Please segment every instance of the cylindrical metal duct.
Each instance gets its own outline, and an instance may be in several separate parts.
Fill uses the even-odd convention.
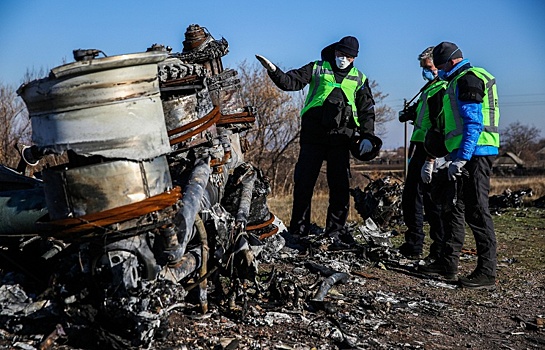
[[[178,228],[178,241],[183,251],[185,252],[187,245],[194,235],[194,224],[197,213],[201,210],[201,208],[204,192],[210,177],[211,171],[209,163],[209,158],[198,159],[188,181],[188,182],[184,188],[182,200],[182,206],[180,210],[177,214],[174,221]]]
[[[100,163],[72,168],[68,168],[64,165],[43,170],[47,206],[51,220],[58,220],[73,217],[78,217],[138,202],[161,193],[172,187],[172,183],[166,157],[162,156],[149,161],[142,161],[138,162],[122,160]]]
[[[214,108],[212,101],[207,89],[205,88],[192,94],[179,96],[162,102],[165,115],[165,122],[169,131],[190,123],[202,118],[209,114]]]
[[[33,131],[32,140],[38,147],[60,153],[69,149],[80,155],[98,155],[109,158],[122,158],[136,160],[152,159],[171,151],[165,125],[157,75],[157,63],[165,59],[169,53],[156,51],[148,52],[106,57],[76,62],[54,68],[48,77],[25,84],[18,89],[18,93],[24,100],[29,110]]]

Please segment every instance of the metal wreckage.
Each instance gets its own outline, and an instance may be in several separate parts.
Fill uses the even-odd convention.
[[[268,294],[270,300],[316,311],[329,308],[324,299],[334,284],[347,282],[350,272],[357,275],[366,265],[384,262],[399,266],[400,257],[389,240],[395,233],[381,230],[392,224],[400,224],[402,183],[387,177],[370,181],[363,191],[358,188],[351,190],[356,209],[365,223],[348,227],[347,234],[327,238],[319,228],[307,239],[295,242],[280,234],[287,228],[268,208],[269,181],[260,170],[244,160],[245,141],[241,133],[252,128],[256,115],[255,108],[243,104],[236,70],[224,69],[221,58],[229,52],[226,39],[216,40],[204,27],[191,25],[186,29],[182,52],[174,53],[170,47],[154,44],[144,52],[109,57],[97,49],[74,50],[74,62],[51,69],[49,76],[22,85],[18,90],[31,116],[33,145],[24,147],[17,170],[0,165],[0,312],[1,332],[38,337],[39,349],[49,349],[59,337],[74,346],[120,349],[151,346],[156,339],[164,339],[169,332],[168,319],[172,311],[196,307],[201,314],[208,311],[209,292],[231,309],[247,313],[248,281],[252,281],[255,294]],[[301,277],[274,270],[265,278],[258,276],[258,263],[296,250],[302,244],[311,251],[303,265],[310,272],[324,279],[306,286]],[[40,179],[23,175],[27,166],[35,166],[45,155],[64,155],[66,163],[43,168]],[[359,338],[342,333],[332,341],[353,348],[367,344]],[[366,315],[370,326],[383,320]],[[22,341],[12,347],[35,348]],[[328,253],[321,251],[325,241]],[[261,322],[268,324],[267,315]]]
[[[369,183],[364,194],[358,187],[352,194],[365,223],[338,237],[325,237],[320,229],[315,230],[312,241],[291,241],[281,220],[269,211],[267,200],[270,189],[268,180],[259,169],[244,160],[245,142],[242,133],[252,127],[256,118],[256,108],[244,105],[240,95],[240,81],[235,70],[224,69],[221,58],[229,52],[226,39],[216,40],[203,26],[191,25],[186,29],[182,52],[176,53],[168,46],[154,44],[144,52],[109,57],[97,49],[74,50],[74,62],[53,68],[47,77],[23,84],[17,91],[28,107],[32,125],[32,145],[23,147],[17,170],[0,165],[0,255],[2,284],[0,288],[0,321],[9,333],[21,335],[40,335],[39,349],[48,349],[60,337],[74,346],[109,348],[148,347],[168,333],[168,317],[174,310],[190,308],[206,314],[210,294],[233,310],[247,301],[247,281],[253,281],[258,293],[267,292],[272,300],[289,300],[297,308],[304,302],[316,310],[325,308],[324,298],[334,284],[348,282],[348,268],[336,268],[335,258],[318,255],[304,264],[309,271],[325,278],[321,285],[306,286],[294,276],[272,270],[265,283],[256,282],[258,261],[269,261],[286,249],[296,255],[298,245],[320,247],[327,238],[331,251],[361,252],[371,259],[382,259],[391,246],[389,232],[382,232],[373,220],[384,226],[399,214],[400,186],[385,179]],[[52,154],[67,160],[60,164],[43,167],[37,178],[24,175],[26,167],[38,165],[41,159]],[[350,259],[357,267],[368,262],[358,253]],[[367,249],[355,244],[353,237],[359,235],[367,242]],[[30,345],[21,341],[16,344],[24,348]],[[377,197],[388,197],[387,201],[377,201]]]
[[[32,145],[22,150],[19,171],[50,154],[66,154],[69,162],[43,169],[40,180],[4,166],[0,167],[0,228],[3,265],[24,273],[38,287],[48,284],[38,304],[19,304],[28,316],[31,307],[43,314],[54,308],[52,300],[62,300],[63,317],[70,320],[76,334],[99,319],[103,330],[116,323],[124,325],[124,337],[132,340],[132,346],[150,344],[166,311],[178,307],[190,291],[194,291],[202,312],[208,311],[207,279],[213,276],[228,276],[232,282],[225,296],[234,304],[242,279],[251,279],[257,267],[255,256],[263,248],[263,241],[286,227],[268,210],[267,197],[270,191],[268,180],[260,170],[244,160],[244,143],[239,134],[252,127],[255,120],[255,108],[244,105],[240,96],[240,81],[235,70],[224,69],[221,58],[229,52],[226,39],[215,40],[205,27],[191,25],[186,29],[182,52],[174,53],[170,47],[155,44],[144,52],[107,57],[100,49],[73,50],[75,62],[52,68],[48,77],[23,84],[18,91],[28,108],[32,125]],[[26,299],[23,289],[15,289],[16,282],[3,284],[1,295],[12,294],[11,308]],[[23,332],[22,327],[38,327],[38,322],[21,325],[6,311],[1,316],[8,329]],[[101,312],[83,308],[81,304],[93,298],[102,302]],[[57,331],[49,337],[50,343],[63,332],[57,325]],[[56,329],[45,322],[40,322],[40,328]]]

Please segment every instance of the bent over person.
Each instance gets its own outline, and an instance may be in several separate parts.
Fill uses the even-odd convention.
[[[324,48],[321,53],[322,59],[307,64],[301,68],[284,72],[261,55],[255,55],[266,69],[271,79],[283,91],[299,91],[309,84],[309,90],[304,107],[301,112],[300,152],[294,173],[293,207],[289,230],[292,235],[305,236],[309,234],[311,214],[311,202],[314,189],[323,161],[326,161],[329,192],[329,203],[326,220],[326,235],[343,234],[349,210],[349,176],[350,142],[356,131],[362,135],[374,135],[375,112],[373,98],[367,77],[352,64],[358,55],[359,43],[355,37],[348,36]],[[368,139],[363,138],[360,143],[360,155],[373,151],[373,143]]]
[[[442,275],[448,279],[454,279],[458,269],[459,259],[465,236],[465,222],[471,228],[475,239],[478,259],[476,267],[472,273],[458,280],[462,287],[477,289],[494,289],[495,284],[497,260],[496,255],[496,239],[493,222],[488,206],[491,168],[494,156],[498,155],[499,141],[499,110],[495,78],[483,68],[473,67],[468,60],[463,58],[462,52],[455,43],[443,42],[433,49],[433,60],[440,76],[448,82],[443,102],[445,146],[449,152],[451,162],[448,168],[449,181],[455,181],[459,187],[456,202],[444,207],[442,216],[445,230],[444,245],[441,258],[433,264],[421,267],[421,271],[428,274]]]

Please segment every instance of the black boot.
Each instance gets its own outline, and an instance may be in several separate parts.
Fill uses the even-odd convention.
[[[475,271],[466,277],[462,277],[458,280],[463,288],[474,289],[484,289],[491,290],[495,289],[495,276],[490,276],[478,271]]]
[[[424,274],[435,276],[441,276],[448,281],[452,281],[456,280],[457,268],[452,267],[445,264],[439,261],[435,261],[432,263],[427,265],[423,265],[418,267],[418,271]]]

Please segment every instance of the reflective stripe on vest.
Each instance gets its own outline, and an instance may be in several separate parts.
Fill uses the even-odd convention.
[[[313,68],[312,77],[309,88],[309,93],[306,99],[304,108],[301,111],[301,116],[312,107],[322,106],[324,102],[334,88],[341,88],[348,101],[353,113],[353,118],[356,125],[359,126],[359,122],[357,116],[357,108],[355,104],[355,99],[356,93],[364,84],[366,80],[366,76],[354,67],[349,71],[347,75],[340,84],[336,82],[334,73],[328,61],[315,61]]]
[[[414,123],[414,129],[411,137],[411,141],[416,142],[424,142],[426,131],[430,128],[432,124],[429,118],[429,110],[427,100],[446,87],[447,83],[446,81],[438,80],[432,84],[426,89],[422,93],[419,99],[418,104],[416,109],[417,117]]]
[[[495,78],[482,68],[476,67],[472,67],[458,75],[455,79],[450,82],[447,88],[443,101],[443,106],[445,122],[445,143],[446,147],[449,152],[460,147],[463,131],[463,120],[460,114],[459,109],[458,100],[456,95],[457,83],[458,79],[470,72],[483,81],[485,86],[485,94],[483,98],[482,106],[483,124],[484,128],[479,137],[476,145],[487,145],[499,147],[499,134],[498,130],[499,120],[499,111]]]

